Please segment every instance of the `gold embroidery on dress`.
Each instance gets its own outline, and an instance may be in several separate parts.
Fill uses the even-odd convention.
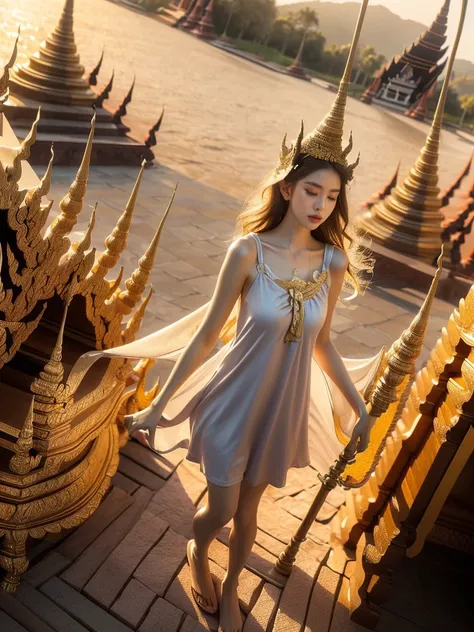
[[[285,336],[284,343],[289,342],[298,341],[302,338],[305,311],[304,306],[304,301],[308,300],[315,296],[320,290],[327,278],[327,270],[320,271],[319,274],[314,281],[306,281],[300,278],[296,274],[296,270],[293,270],[293,278],[289,281],[285,281],[275,278],[274,281],[280,286],[288,291],[290,297],[292,312],[292,318],[290,326]]]

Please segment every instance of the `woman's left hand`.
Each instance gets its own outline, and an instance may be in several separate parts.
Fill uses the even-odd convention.
[[[361,414],[358,421],[355,426],[349,443],[347,447],[348,450],[359,453],[364,452],[367,448],[369,444],[371,430],[373,426],[374,420],[365,409]]]

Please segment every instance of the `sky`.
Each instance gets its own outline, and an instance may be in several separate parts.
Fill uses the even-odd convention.
[[[383,5],[403,18],[416,20],[426,25],[431,22],[443,4],[443,0],[371,0],[370,4],[376,5],[378,4]],[[474,62],[474,48],[472,45],[474,38],[474,2],[471,0],[470,5],[467,10],[463,33],[458,52],[457,57],[467,59]],[[452,40],[456,31],[457,23],[461,6],[461,0],[452,0],[451,4],[448,37]],[[291,4],[303,0],[276,0],[276,5]],[[338,3],[342,3],[348,0],[323,0]],[[324,31],[323,24],[320,29]]]

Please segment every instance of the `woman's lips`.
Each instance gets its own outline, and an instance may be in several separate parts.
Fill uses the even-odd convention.
[[[312,215],[308,216],[310,220],[310,221],[314,222],[319,221],[323,218],[319,215]]]

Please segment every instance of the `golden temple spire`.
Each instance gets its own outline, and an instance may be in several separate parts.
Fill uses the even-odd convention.
[[[105,241],[106,250],[100,256],[92,271],[96,277],[103,278],[109,270],[115,267],[119,260],[120,256],[125,250],[128,236],[143,174],[146,163],[144,159],[133,189],[124,211],[112,232]]]
[[[431,262],[439,251],[441,243],[442,222],[444,217],[440,211],[441,202],[439,198],[438,173],[439,147],[443,116],[453,67],[464,24],[468,0],[462,0],[462,7],[458,28],[447,66],[446,73],[431,128],[423,148],[415,164],[402,184],[396,186],[385,200],[377,204],[368,212],[358,217],[357,222],[374,240],[397,251],[427,259]]]
[[[153,239],[143,256],[139,260],[137,268],[126,282],[126,290],[119,293],[116,297],[116,305],[123,315],[128,315],[132,311],[142,295],[151,273],[160,237],[166,220],[174,200],[178,184],[176,185],[167,208]]]
[[[132,316],[128,321],[122,335],[124,344],[126,344],[133,341],[140,329],[143,319],[145,315],[146,309],[153,293],[153,288],[151,287],[147,296],[136,310]]]
[[[397,390],[407,376],[413,375],[415,371],[415,363],[421,352],[432,306],[442,272],[443,248],[441,246],[441,254],[438,259],[438,266],[429,291],[419,311],[409,326],[393,344],[387,354],[387,365],[382,376],[378,381],[370,397],[370,415],[376,418],[380,417],[397,398]]]
[[[96,96],[89,86],[88,82],[84,77],[84,68],[81,64],[75,41],[73,26],[73,16],[74,4],[73,0],[66,0],[60,19],[56,27],[40,45],[39,50],[31,56],[25,64],[15,67],[11,74],[10,88],[14,95],[25,96],[41,102],[56,103],[64,105],[76,105],[89,106],[94,103]]]
[[[39,185],[28,190],[27,194],[25,198],[25,203],[28,207],[35,198],[41,200],[43,196],[47,195],[49,193],[51,184],[52,170],[54,158],[54,154],[53,147],[51,147],[51,157],[44,175],[41,179]]]
[[[360,36],[369,0],[363,0],[360,7],[360,11],[344,73],[339,85],[338,92],[330,111],[319,125],[303,139],[301,148],[302,152],[328,160],[345,164],[346,159],[352,148],[352,132],[347,147],[343,149],[342,144],[344,129],[344,118],[349,86]],[[351,172],[356,168],[359,158],[356,163],[348,166]]]
[[[0,113],[1,111],[1,106],[8,100],[9,96],[9,88],[10,70],[13,66],[16,60],[18,48],[18,43],[20,32],[20,26],[18,29],[18,33],[10,59],[4,67],[3,75],[0,78]]]
[[[27,160],[30,156],[30,151],[36,140],[37,136],[37,129],[40,118],[41,107],[38,107],[37,115],[27,136],[20,144],[20,146],[16,152],[10,170],[8,168],[10,175],[15,181],[19,181],[21,174],[21,161]]]
[[[64,37],[68,43],[74,40],[73,23],[74,0],[66,0],[59,22],[56,28],[56,32]]]
[[[56,393],[64,378],[64,367],[62,361],[63,340],[68,309],[71,300],[67,298],[60,327],[55,345],[50,358],[40,373],[39,377],[34,380],[31,386],[31,390],[36,396],[39,401],[48,402],[54,401]]]
[[[15,453],[10,460],[9,465],[10,470],[16,474],[23,475],[27,474],[41,462],[41,455],[39,454],[34,457],[30,456],[30,451],[33,447],[33,430],[34,408],[34,397],[33,395],[29,410],[24,424],[20,432],[19,437],[15,445]]]
[[[54,235],[58,233],[63,236],[70,232],[77,222],[77,216],[81,213],[82,209],[87,187],[95,127],[96,115],[95,110],[91,123],[91,128],[82,161],[74,181],[71,185],[67,194],[61,201],[59,205],[61,213],[55,219],[52,223],[49,229],[50,234]]]

